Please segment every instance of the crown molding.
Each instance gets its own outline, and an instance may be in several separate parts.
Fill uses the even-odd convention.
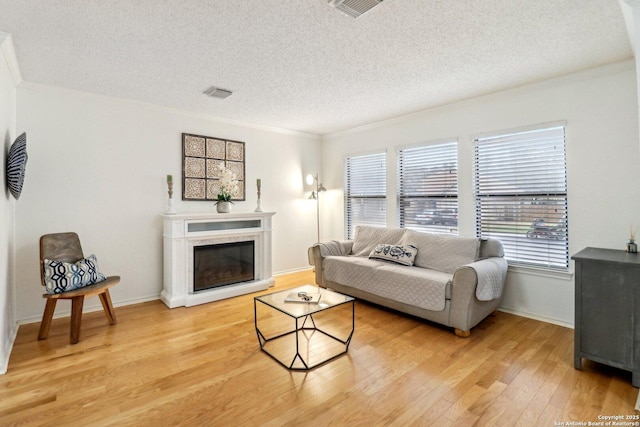
[[[8,33],[0,32],[0,43],[1,49],[9,70],[14,86],[17,87],[23,81],[17,59],[13,42],[12,35]]]
[[[317,134],[259,124],[221,117],[199,112],[187,110],[182,110],[177,108],[141,101],[74,89],[29,81],[23,81],[20,87],[23,90],[32,91],[66,93],[73,94],[76,96],[88,98],[103,102],[120,103],[124,105],[137,105],[157,111],[194,118],[205,120],[211,122],[244,128],[288,135],[320,142],[322,137]]]
[[[436,112],[444,112],[465,106],[483,102],[489,99],[499,99],[503,97],[510,97],[514,94],[526,92],[533,90],[544,90],[572,83],[635,70],[635,63],[634,59],[630,59],[583,70],[577,71],[556,77],[484,94],[471,97],[397,116],[371,123],[322,135],[323,141],[327,141],[336,138],[373,131],[377,129],[412,121]]]

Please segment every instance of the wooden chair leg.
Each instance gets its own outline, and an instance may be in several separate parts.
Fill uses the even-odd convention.
[[[117,323],[115,313],[110,296],[109,290],[107,288],[104,293],[99,294],[100,300],[102,304],[105,314],[110,324],[113,325]]]
[[[38,336],[38,340],[42,340],[47,338],[55,309],[57,301],[57,299],[47,299],[45,309],[41,323]]]
[[[70,340],[70,344],[75,344],[79,342],[82,313],[84,300],[84,295],[79,296],[72,298],[71,323]]]

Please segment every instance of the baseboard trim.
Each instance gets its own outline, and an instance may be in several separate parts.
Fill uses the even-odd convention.
[[[157,300],[161,300],[161,294],[147,296],[116,301],[113,302],[114,307],[120,307]],[[312,270],[313,266],[281,271],[273,274],[273,277],[294,273]],[[57,308],[53,317],[54,319],[66,317],[70,317],[71,311],[70,304],[69,307],[62,309]],[[40,322],[42,314],[34,316],[31,316],[18,320],[17,324],[19,325]],[[94,304],[84,306],[83,313],[86,313],[103,310],[102,306],[98,303]]]
[[[16,339],[19,326],[18,323],[15,323],[13,329],[10,334],[10,337],[8,341],[5,345],[0,354],[0,375],[4,375],[7,371],[10,357],[15,340]]]
[[[114,307],[120,307],[157,300],[161,300],[161,294],[147,296],[116,301],[113,302]],[[53,318],[56,319],[58,318],[69,317],[71,313],[70,304],[69,307],[62,309],[56,308]],[[294,273],[312,270],[312,266],[282,271],[273,274],[273,277]],[[18,325],[40,322],[41,320],[41,315],[40,315],[23,318],[18,321]],[[94,304],[84,306],[83,313],[95,312],[103,310],[102,306],[98,303]]]
[[[498,310],[504,312],[522,317],[529,318],[535,320],[541,321],[547,323],[553,324],[571,329],[575,329],[575,324],[564,321],[535,314],[509,308],[503,307],[499,307]]]
[[[160,300],[160,294],[135,298],[113,302],[113,307],[120,307],[157,300]],[[69,308],[61,309],[56,308],[53,318],[56,319],[66,317],[70,317],[71,313],[70,303]],[[98,303],[97,305],[85,305],[83,308],[83,313],[88,313],[98,311],[102,311],[103,309],[102,305]],[[42,320],[40,315],[36,316],[31,316],[18,321],[19,325],[39,322]]]
[[[295,273],[306,271],[313,270],[314,266],[309,266],[307,267],[299,268],[281,271],[274,273],[273,274],[274,277]]]

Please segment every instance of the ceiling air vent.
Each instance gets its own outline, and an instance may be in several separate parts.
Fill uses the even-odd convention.
[[[220,88],[213,86],[203,92],[205,94],[210,97],[223,99],[226,98],[232,94],[233,92],[229,90]]]
[[[356,18],[368,11],[379,4],[385,0],[328,0],[329,4],[342,12],[354,18]]]

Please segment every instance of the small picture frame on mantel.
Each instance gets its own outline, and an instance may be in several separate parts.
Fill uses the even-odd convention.
[[[246,200],[245,181],[245,143],[243,142],[208,136],[183,133],[182,138],[183,162],[183,189],[182,200],[207,201],[216,201],[219,190],[219,183],[220,177],[219,166],[223,166],[232,171],[238,180],[238,189],[232,196],[232,201],[242,201]]]

